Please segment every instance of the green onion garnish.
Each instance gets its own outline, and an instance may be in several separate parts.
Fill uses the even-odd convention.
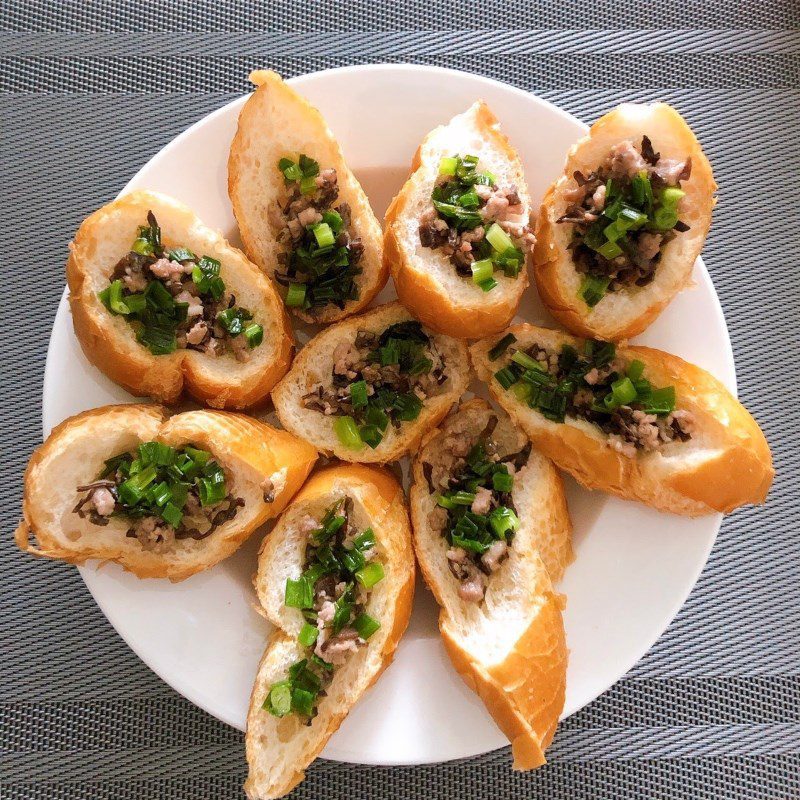
[[[483,259],[485,260],[476,261],[471,264],[472,278],[473,282],[479,285],[484,281],[492,278],[494,265],[490,259]]]
[[[283,680],[272,685],[268,694],[262,706],[263,709],[268,711],[275,716],[280,717],[286,716],[291,710],[291,702],[292,698],[291,683],[289,680]]]
[[[488,355],[490,361],[494,361],[507,350],[510,345],[517,341],[516,337],[511,333],[509,333],[504,336],[489,350]]]
[[[251,349],[259,345],[263,342],[263,326],[254,322],[244,329],[244,335]]]
[[[510,388],[518,379],[516,373],[509,367],[505,367],[495,373],[495,377],[504,389]]]
[[[350,385],[349,390],[352,404],[354,408],[361,408],[366,406],[368,402],[368,391],[366,382],[363,380],[354,382]]]
[[[315,225],[311,228],[319,248],[331,247],[335,242],[335,236],[329,224],[322,222]]]
[[[492,475],[492,481],[493,489],[500,492],[505,493],[511,492],[513,488],[514,476],[506,472],[495,471]]]
[[[486,239],[496,252],[503,253],[510,248],[514,248],[514,244],[511,238],[497,223],[493,223],[486,232]]]
[[[454,157],[444,157],[440,159],[439,168],[439,175],[455,175],[456,169],[458,165],[458,158]]]
[[[335,419],[333,425],[334,431],[341,444],[350,449],[357,450],[363,448],[363,441],[360,436],[358,428],[353,417],[347,416],[342,416]]]
[[[380,562],[374,561],[367,564],[355,573],[356,580],[366,589],[370,589],[384,578],[384,569]]]
[[[302,283],[291,283],[289,286],[286,297],[286,305],[290,307],[303,307],[306,299],[306,284]]]
[[[288,577],[286,581],[284,603],[287,607],[291,607],[301,609],[313,607],[313,586],[305,577],[301,576],[298,580],[294,580]]]
[[[311,647],[316,641],[318,637],[319,631],[317,627],[305,622],[298,636],[298,642],[305,647]]]
[[[370,638],[381,627],[380,622],[369,615],[365,613],[361,613],[353,622],[353,627],[358,633],[361,639],[366,640]]]

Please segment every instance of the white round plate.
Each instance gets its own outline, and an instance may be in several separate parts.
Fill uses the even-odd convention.
[[[705,563],[720,524],[719,515],[689,520],[584,490],[568,480],[568,502],[573,521],[576,558],[559,588],[568,598],[565,620],[570,657],[564,718],[573,713],[615,683],[645,654],[681,607]],[[531,192],[537,203],[549,183],[561,172],[568,147],[584,133],[586,127],[567,113],[526,92],[478,76],[430,67],[382,65],[343,68],[303,76],[289,82],[322,111],[380,216],[404,179],[418,142],[430,130],[481,98],[488,102],[523,159]],[[134,578],[115,565],[81,568],[88,589],[118,632],[145,663],[182,695],[228,724],[243,730],[250,690],[270,627],[255,611],[251,582],[260,533],[234,556],[209,571],[178,584]],[[478,699],[457,677],[444,652],[437,631],[437,607],[420,579],[412,619],[390,669],[354,709],[323,751],[325,758],[371,764],[418,764],[472,756],[507,744]],[[244,97],[207,116],[173,141],[145,165],[124,189],[145,188],[165,191],[191,206],[207,224],[218,227],[235,243],[239,242],[226,188],[228,148]],[[735,391],[732,351],[718,300],[702,262],[695,267],[695,288],[680,295],[640,340],[679,355],[707,369]],[[65,297],[55,319],[46,365],[43,402],[44,433],[71,414],[112,402],[130,402],[133,398],[88,364],[74,336]],[[552,325],[531,286],[520,308],[520,318]],[[390,284],[380,297],[382,302],[395,296]]]

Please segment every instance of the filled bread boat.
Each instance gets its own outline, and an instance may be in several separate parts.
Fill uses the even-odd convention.
[[[275,280],[290,311],[305,322],[328,323],[340,320],[365,308],[385,284],[389,273],[382,263],[382,233],[365,193],[345,161],[341,150],[320,112],[272,71],[254,71],[249,78],[257,87],[241,110],[228,161],[228,189],[247,256]]]
[[[206,226],[189,208],[166,195],[150,191],[134,191],[100,208],[81,224],[70,247],[67,269],[70,307],[75,333],[87,358],[110,378],[134,394],[173,405],[185,391],[203,403],[220,408],[239,409],[265,403],[274,384],[287,371],[293,351],[293,337],[283,305],[271,282],[239,251],[226,242],[220,233]]]
[[[562,176],[548,189],[539,212],[534,253],[534,274],[541,299],[554,317],[572,333],[610,340],[633,337],[651,324],[676,294],[690,283],[693,266],[701,251],[710,226],[716,186],[710,164],[693,132],[677,111],[663,103],[644,105],[625,103],[601,118],[591,127],[589,134],[570,150]]]
[[[469,380],[469,362],[466,345],[460,341],[427,329],[399,303],[391,303],[326,328],[302,348],[288,373],[272,393],[276,411],[284,427],[313,444],[320,451],[347,461],[383,463],[397,459],[410,451],[428,429],[438,423],[465,391]]]
[[[524,431],[538,449],[585,486],[643,502],[657,509],[690,516],[731,511],[741,505],[763,503],[774,475],[769,445],[755,420],[718,380],[706,371],[675,356],[656,349],[580,339],[558,331],[523,324],[471,346],[471,357],[479,378],[487,383],[490,393]]]
[[[466,684],[478,694],[499,727],[511,742],[515,769],[533,769],[545,763],[544,752],[553,737],[565,697],[567,653],[562,615],[563,598],[552,589],[572,558],[570,522],[560,476],[550,461],[536,451],[505,413],[493,410],[485,401],[474,398],[453,411],[440,428],[427,434],[413,463],[411,502],[415,552],[423,574],[441,607],[439,626],[449,657]]]
[[[498,120],[482,100],[426,136],[413,159],[411,175],[385,214],[384,261],[390,267],[399,300],[420,320],[432,329],[459,338],[477,338],[502,330],[512,321],[528,283],[527,266],[534,237],[530,224],[531,202],[519,156],[501,130]]]
[[[16,533],[17,544],[27,552],[76,564],[92,559],[116,562],[139,577],[182,580],[227,558],[263,523],[279,514],[302,484],[317,458],[314,448],[290,434],[243,415],[210,410],[190,411],[174,415],[162,406],[133,404],[108,406],[85,412],[62,422],[32,456],[24,477],[23,518]]]
[[[268,619],[275,627],[258,670],[247,716],[246,750],[249,769],[245,790],[249,800],[268,800],[286,795],[303,779],[305,771],[358,700],[388,666],[410,617],[414,586],[414,562],[408,517],[401,486],[391,474],[381,468],[339,464],[316,473],[296,496],[262,547],[255,582],[258,598]]]

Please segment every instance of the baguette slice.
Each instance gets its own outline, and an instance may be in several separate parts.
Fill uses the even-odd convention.
[[[415,154],[411,175],[386,212],[384,240],[384,262],[390,266],[399,299],[419,319],[432,329],[459,338],[475,338],[503,330],[513,319],[528,281],[527,271],[524,267],[516,278],[509,278],[497,269],[493,275],[499,286],[486,293],[469,278],[460,276],[442,251],[421,246],[418,227],[421,215],[430,205],[430,196],[439,171],[440,159],[446,156],[471,154],[479,157],[479,169],[493,172],[500,187],[516,184],[526,216],[530,216],[531,202],[519,157],[500,128],[498,121],[484,101],[478,101],[465,112],[428,134]]]
[[[348,449],[339,441],[333,427],[336,417],[303,407],[302,398],[318,384],[331,388],[334,353],[340,343],[352,343],[359,331],[380,333],[392,324],[414,319],[400,303],[395,302],[378,307],[359,316],[339,323],[319,333],[300,351],[287,375],[274,389],[272,396],[276,411],[284,427],[310,442],[323,453],[348,461],[385,463],[399,458],[413,449],[424,433],[438,423],[465,391],[469,381],[469,362],[466,344],[443,335],[426,331],[445,360],[447,380],[440,386],[440,392],[426,399],[419,417],[414,421],[402,423],[396,430],[390,423],[380,444],[374,450],[366,446],[359,450]]]
[[[656,387],[675,386],[677,407],[691,412],[696,420],[690,441],[669,443],[658,450],[629,457],[609,447],[607,437],[596,425],[567,416],[565,423],[552,422],[502,388],[493,374],[508,362],[508,354],[490,362],[488,352],[500,337],[493,337],[473,344],[470,355],[479,378],[487,383],[491,394],[544,454],[588,488],[599,489],[627,499],[638,500],[657,509],[690,516],[719,512],[727,513],[744,504],[764,502],[774,475],[769,445],[755,420],[718,380],[704,370],[664,351],[638,346],[617,346],[617,357],[627,364],[637,358],[645,364],[644,376]],[[508,329],[517,337],[516,347],[524,348],[534,344],[558,351],[564,343],[581,350],[584,340],[550,329],[523,324]]]
[[[498,420],[492,436],[503,454],[518,452],[526,441],[505,413],[495,411],[484,401],[476,398],[457,407],[440,428],[427,434],[413,463],[413,484],[410,497],[415,551],[425,579],[441,607],[439,626],[451,661],[468,686],[479,695],[498,725],[511,742],[515,769],[532,769],[545,763],[544,751],[553,737],[565,697],[567,654],[562,616],[562,600],[551,585],[560,579],[567,564],[572,560],[571,528],[561,479],[551,462],[532,449],[524,466],[515,473],[512,497],[520,525],[511,542],[508,556],[489,578],[483,602],[467,602],[458,596],[459,583],[450,572],[446,554],[450,546],[440,530],[430,525],[436,510],[436,488],[425,478],[426,465],[452,466],[454,456],[448,456],[448,443],[462,441],[470,447],[477,443],[492,417]]]
[[[601,118],[591,127],[588,135],[569,150],[563,175],[549,188],[543,200],[539,216],[533,257],[535,278],[541,299],[553,316],[572,333],[609,340],[627,339],[645,330],[680,291],[690,284],[694,264],[701,251],[710,226],[716,188],[711,166],[694,134],[678,112],[664,103],[641,105],[625,103]],[[573,233],[573,225],[555,223],[565,212],[569,204],[564,193],[576,186],[575,171],[588,175],[606,159],[612,146],[628,139],[638,145],[644,134],[651,139],[654,150],[666,158],[681,160],[692,157],[691,177],[680,184],[686,195],[681,202],[680,219],[691,227],[665,246],[651,284],[608,293],[592,308],[578,295],[582,276],[576,271],[569,246]]]
[[[280,513],[308,475],[318,456],[311,446],[289,434],[244,415],[206,410],[184,412],[173,416],[161,405],[112,405],[85,412],[60,423],[31,458],[24,477],[23,518],[15,534],[18,547],[33,554],[80,564],[90,559],[114,561],[141,578],[168,578],[176,582],[210,567],[232,554],[261,524]],[[206,539],[182,539],[165,552],[145,551],[135,538],[126,538],[129,520],[115,516],[102,528],[72,513],[78,494],[75,487],[93,482],[107,459],[137,447],[143,441],[156,440],[175,447],[191,444],[210,451],[226,472],[233,494],[246,502],[233,519],[221,525]],[[265,503],[263,483],[269,478],[274,488],[274,502]]]
[[[277,257],[284,249],[276,240],[276,231],[270,223],[271,211],[279,206],[283,191],[283,176],[276,166],[282,157],[304,154],[318,161],[321,170],[333,167],[337,173],[339,191],[338,202],[347,202],[351,208],[351,238],[361,238],[365,252],[358,263],[363,272],[356,280],[359,290],[359,298],[346,302],[342,310],[332,303],[312,313],[293,309],[298,318],[310,323],[332,323],[366,308],[388,280],[388,268],[382,265],[381,227],[362,188],[345,161],[341,149],[319,111],[280,78],[275,72],[258,70],[250,74],[250,79],[257,87],[242,109],[230,152],[228,166],[228,189],[245,250],[250,258],[272,278],[278,266]]]
[[[293,339],[288,319],[279,296],[269,280],[239,251],[226,242],[220,233],[205,226],[188,207],[163,194],[147,191],[135,191],[95,211],[81,225],[71,245],[67,266],[69,298],[75,332],[88,359],[110,378],[138,396],[149,396],[158,401],[171,404],[176,402],[184,389],[201,402],[219,408],[246,408],[265,401],[273,385],[287,371],[293,352]],[[253,312],[254,321],[264,326],[263,343],[252,350],[248,361],[240,363],[230,354],[216,357],[184,348],[167,355],[154,355],[137,341],[134,330],[124,317],[112,315],[98,298],[98,293],[107,287],[115,265],[130,250],[139,226],[145,224],[147,213],[152,210],[161,226],[163,243],[168,247],[184,245],[198,255],[207,255],[221,261],[221,276],[239,304]]]
[[[262,546],[254,585],[267,616],[276,626],[258,671],[248,712],[246,746],[249,773],[244,789],[250,800],[267,800],[285,795],[303,779],[306,767],[314,760],[356,702],[388,666],[410,617],[414,586],[414,564],[410,528],[402,490],[396,479],[385,470],[357,465],[337,465],[317,472],[303,487]],[[351,516],[359,528],[371,527],[375,533],[378,557],[384,565],[385,578],[372,588],[366,611],[381,623],[381,628],[337,669],[310,725],[305,725],[293,715],[279,719],[261,708],[272,684],[284,678],[290,665],[305,656],[296,638],[304,622],[300,610],[283,606],[286,578],[298,578],[304,565],[308,533],[301,524],[308,515],[321,516],[330,505],[346,496],[354,501]]]

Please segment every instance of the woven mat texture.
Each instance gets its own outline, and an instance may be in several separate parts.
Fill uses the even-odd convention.
[[[800,798],[800,485],[797,410],[800,405],[800,92],[800,8],[795,2],[627,0],[565,2],[507,0],[370,2],[100,2],[0,1],[0,82],[3,246],[0,307],[9,329],[1,339],[3,393],[2,414],[0,585],[0,799],[11,800],[240,799],[245,767],[242,736],[180,698],[133,655],[98,610],[74,568],[24,557],[13,548],[24,464],[41,437],[41,387],[48,335],[62,289],[65,244],[85,214],[112,198],[142,163],[193,122],[247,90],[247,71],[261,65],[290,76],[334,66],[381,61],[428,63],[480,73],[534,92],[589,122],[620,101],[662,99],[675,104],[698,132],[716,169],[722,199],[704,255],[731,330],[741,398],[762,424],[773,447],[778,476],[766,508],[740,511],[726,520],[707,567],[685,607],[648,655],[616,686],[560,727],[548,767],[528,776],[511,773],[509,748],[467,761],[412,768],[369,768],[319,761],[293,796],[300,798],[432,798],[586,800],[629,798],[787,800]]]

